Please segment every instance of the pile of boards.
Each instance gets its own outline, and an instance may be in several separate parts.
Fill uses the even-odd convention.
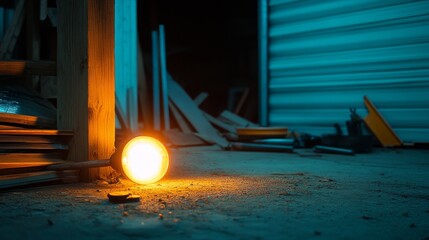
[[[72,132],[55,130],[56,126],[56,109],[50,102],[42,98],[35,92],[19,85],[4,85],[0,87],[0,189],[3,190],[22,186],[35,185],[50,182],[76,180],[77,176],[75,171],[68,171],[62,172],[49,170],[49,166],[55,164],[64,162],[67,156],[68,149],[68,145],[73,136]]]
[[[366,135],[356,133],[351,136],[336,135],[319,137],[306,134],[302,135],[293,132],[289,132],[286,127],[261,127],[231,112],[226,110],[215,117],[204,111],[199,107],[204,100],[208,97],[208,94],[203,92],[194,99],[187,95],[183,88],[169,76],[168,83],[168,90],[169,106],[173,116],[181,131],[167,130],[163,132],[165,137],[174,145],[178,146],[201,145],[209,143],[214,143],[225,149],[251,151],[290,152],[294,152],[294,148],[301,147],[307,148],[312,147],[314,152],[319,153],[329,153],[349,155],[362,152],[370,152],[374,137],[384,147],[394,147],[403,146],[402,142],[392,129],[388,123],[377,110],[368,97],[364,96],[364,101],[369,113],[365,118],[359,120],[359,124],[355,130],[362,130],[365,124],[370,133]],[[332,141],[332,139],[340,139],[340,141]]]
[[[254,151],[264,151],[293,152],[293,147],[296,141],[292,138],[286,138],[289,136],[288,129],[284,127],[262,127],[243,118],[232,112],[225,110],[217,117],[213,116],[199,108],[200,104],[207,98],[208,93],[202,93],[193,100],[180,85],[169,76],[168,81],[168,91],[169,107],[173,117],[177,124],[180,130],[164,130],[162,135],[174,146],[188,146],[210,144],[216,144],[224,149]]]

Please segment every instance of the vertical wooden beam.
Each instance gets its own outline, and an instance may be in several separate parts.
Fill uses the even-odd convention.
[[[158,130],[158,132],[161,128],[161,120],[160,113],[161,115],[160,96],[160,89],[159,68],[159,55],[158,36],[158,32],[156,31],[152,31],[152,62],[153,90],[153,124],[154,130]]]
[[[152,116],[150,103],[149,96],[148,80],[146,76],[145,69],[144,65],[145,66],[144,62],[143,55],[140,43],[140,42],[139,38],[137,42],[138,48],[138,87],[139,91],[138,92],[138,96],[140,107],[140,113],[142,114],[143,124],[143,130],[149,130],[153,128],[152,120]]]
[[[167,67],[166,52],[165,29],[163,25],[159,25],[159,46],[160,74],[161,86],[162,106],[163,116],[164,122],[163,129],[166,130],[170,129],[170,121],[168,103],[168,97],[167,76]]]
[[[127,123],[131,130],[135,132],[138,130],[138,122],[137,85],[138,81],[137,68],[138,54],[137,41],[137,0],[115,0],[115,64],[116,68],[115,75],[116,76],[115,91],[120,108],[124,110]]]
[[[114,72],[114,0],[63,0],[57,2],[58,12],[58,94],[58,128],[62,130],[73,130],[75,134],[70,147],[69,160],[76,161],[82,161],[98,159],[108,159],[113,154],[114,148],[115,119]],[[107,177],[111,171],[111,167],[82,171],[82,180],[93,180],[99,177]]]

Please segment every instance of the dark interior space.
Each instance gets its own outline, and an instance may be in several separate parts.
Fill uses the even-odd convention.
[[[258,40],[257,31],[257,0],[246,1],[242,0],[232,1],[223,0],[214,2],[194,1],[148,1],[138,1],[138,16],[139,36],[146,58],[150,61],[151,45],[151,31],[156,29],[161,24],[165,25],[166,32],[167,66],[168,70],[177,81],[184,87],[191,97],[195,97],[201,92],[206,92],[210,95],[207,100],[203,102],[202,108],[215,116],[225,109],[233,111],[246,88],[250,91],[246,102],[239,114],[253,121],[257,121],[257,106],[258,102],[257,83],[258,68],[257,63]],[[150,69],[150,62],[145,66]]]

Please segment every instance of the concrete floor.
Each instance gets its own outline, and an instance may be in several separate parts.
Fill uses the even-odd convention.
[[[300,154],[272,153],[229,152],[210,147],[197,148],[184,148],[171,150],[172,162],[167,177],[158,183],[141,187],[125,179],[118,184],[107,184],[103,181],[53,186],[27,190],[20,190],[0,194],[0,239],[294,239],[429,239],[429,150],[393,150],[377,149],[372,153],[353,156],[344,156],[325,154],[318,156],[304,150]],[[110,191],[128,190],[143,197],[138,203],[117,204],[109,203],[106,196]]]

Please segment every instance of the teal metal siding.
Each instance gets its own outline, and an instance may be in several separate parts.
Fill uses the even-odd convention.
[[[349,107],[356,107],[363,118],[367,113],[363,103],[363,96],[367,95],[403,141],[429,142],[429,1],[366,1],[362,0],[316,1],[297,1],[269,0],[269,67],[268,102],[269,112],[268,116],[269,126],[286,126],[293,130],[315,134],[330,133],[334,132],[333,123],[343,124],[349,117]]]

